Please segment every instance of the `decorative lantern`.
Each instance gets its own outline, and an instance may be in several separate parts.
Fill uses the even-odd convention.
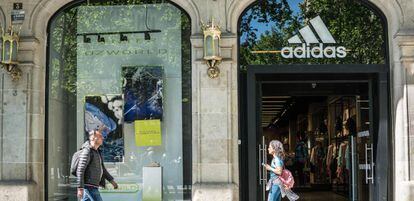
[[[3,31],[3,30],[0,26],[0,62],[3,66],[3,67],[12,77],[13,81],[19,80],[21,76],[21,70],[17,67],[18,61],[17,63],[17,58],[19,39],[18,33],[14,31],[13,27],[10,27],[7,32]]]
[[[202,24],[202,28],[204,36],[204,59],[209,68],[208,67],[207,73],[210,78],[215,78],[219,76],[220,71],[218,67],[217,66],[221,63],[222,59],[222,57],[220,57],[220,44],[221,34],[220,27],[214,24],[213,20],[211,23],[206,25]]]

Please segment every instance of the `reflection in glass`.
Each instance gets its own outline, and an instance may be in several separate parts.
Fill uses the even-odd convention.
[[[5,43],[4,47],[5,46],[4,50],[5,49],[4,61],[6,62],[10,62],[10,53],[11,55],[10,48],[11,44],[9,40],[6,40]]]
[[[215,56],[213,50],[214,50],[213,47],[213,40],[212,36],[207,36],[206,39],[205,45],[206,53],[205,57],[208,57]]]
[[[257,1],[254,5],[247,9],[241,18],[240,29],[240,56],[241,70],[246,69],[247,65],[254,64],[263,64],[267,65],[272,64],[385,64],[385,33],[382,20],[380,16],[361,2],[357,1],[324,1],[320,0],[294,1],[264,0],[266,1]],[[299,48],[294,54],[301,55],[300,53],[303,49],[307,53],[316,47],[314,53],[324,50],[329,47],[333,49],[343,46],[346,50],[346,58],[337,57],[331,58],[324,56],[320,58],[315,58],[311,56],[308,58],[283,58],[280,51],[285,47],[294,49]],[[317,49],[322,46],[321,50]]]
[[[12,51],[13,55],[12,53],[12,59],[10,60],[14,61],[17,61],[17,48],[18,46],[17,41],[13,41],[13,46]]]

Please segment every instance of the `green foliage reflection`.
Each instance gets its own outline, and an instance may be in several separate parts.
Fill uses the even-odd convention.
[[[299,8],[295,10],[288,0],[267,0],[260,1],[249,9],[242,18],[240,28],[240,54],[241,52],[240,62],[242,70],[249,64],[385,64],[385,31],[380,17],[369,8],[359,2],[351,0],[306,0],[299,4]],[[337,42],[335,45],[345,46],[349,51],[347,57],[343,59],[313,59],[285,59],[278,53],[255,54],[250,51],[259,50],[280,50],[286,46],[293,46],[286,42],[291,37],[298,34],[298,30],[304,27],[308,21],[318,15],[322,18],[326,25]],[[270,30],[260,34],[260,28],[266,25],[271,26]]]

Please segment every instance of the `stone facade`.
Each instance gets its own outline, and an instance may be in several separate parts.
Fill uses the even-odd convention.
[[[190,14],[192,25],[192,62],[193,72],[192,76],[193,102],[193,200],[239,200],[239,172],[238,125],[237,26],[240,15],[255,0],[171,0]],[[25,200],[36,201],[44,200],[44,186],[45,172],[44,168],[45,132],[45,90],[47,27],[49,18],[71,0],[21,0],[26,16],[21,32],[20,50],[18,57],[23,74],[22,79],[14,83],[9,76],[2,71],[0,79],[1,86],[0,147],[0,200]],[[393,148],[392,152],[393,160],[392,199],[398,201],[414,200],[414,110],[412,105],[414,98],[414,28],[414,0],[370,0],[369,2],[381,10],[387,18],[390,68],[391,76],[390,80],[392,136]],[[212,17],[218,19],[224,33],[221,45],[221,50],[224,60],[220,67],[222,72],[218,79],[210,79],[206,74],[206,66],[202,61],[203,49],[200,21],[206,21]],[[0,0],[0,22],[3,26],[9,24],[11,12],[14,0]]]

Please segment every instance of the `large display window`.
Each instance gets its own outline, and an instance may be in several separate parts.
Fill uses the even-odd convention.
[[[119,184],[119,189],[113,189],[111,185],[100,191],[104,200],[181,200],[191,198],[191,89],[190,20],[182,10],[170,3],[140,3],[140,1],[105,1],[97,3],[82,2],[71,5],[58,12],[52,19],[49,25],[47,84],[47,163],[46,167],[47,177],[47,200],[76,200],[76,178],[70,175],[70,161],[73,153],[78,150],[86,140],[87,133],[92,130],[100,130],[105,138],[101,148],[106,168]]]

